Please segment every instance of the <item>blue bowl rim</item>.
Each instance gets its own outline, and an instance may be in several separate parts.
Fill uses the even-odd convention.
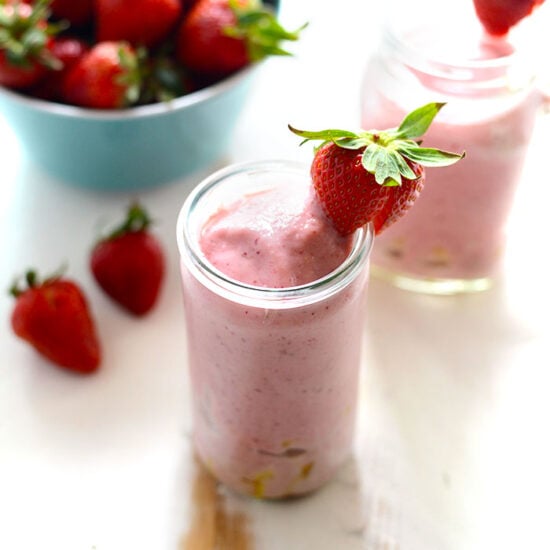
[[[256,69],[258,64],[254,63],[244,68],[212,85],[168,101],[122,109],[92,109],[63,104],[32,97],[20,92],[0,86],[0,94],[22,105],[32,109],[63,117],[96,120],[125,120],[170,114],[198,104],[220,95],[233,87],[240,81],[245,79],[250,73]]]

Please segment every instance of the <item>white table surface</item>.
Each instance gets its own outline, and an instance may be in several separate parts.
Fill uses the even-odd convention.
[[[87,268],[89,249],[102,224],[117,220],[133,195],[77,189],[54,179],[23,157],[10,131],[0,117],[1,182],[0,187],[0,289],[9,288],[14,275],[32,265],[47,273],[67,261],[70,275],[80,281],[92,304],[104,350],[102,369],[93,377],[78,377],[48,364],[10,332],[9,317],[14,303],[3,289],[0,295],[0,550],[214,550],[467,550],[550,549],[548,518],[550,486],[550,353],[548,229],[550,190],[547,159],[550,140],[550,116],[540,116],[510,225],[506,267],[494,289],[477,295],[439,298],[407,293],[375,280],[370,284],[358,432],[354,456],[331,484],[308,498],[282,503],[261,502],[235,496],[216,486],[195,464],[190,446],[189,393],[186,371],[186,347],[175,238],[176,215],[188,191],[207,173],[228,162],[267,158],[310,159],[311,148],[297,148],[298,139],[285,129],[288,122],[304,127],[357,126],[359,74],[376,36],[382,8],[360,0],[329,1],[285,1],[280,18],[289,26],[311,21],[294,59],[272,59],[263,65],[226,157],[200,173],[138,195],[158,221],[156,230],[168,253],[168,274],[158,307],[145,319],[132,319],[114,306],[96,287]]]

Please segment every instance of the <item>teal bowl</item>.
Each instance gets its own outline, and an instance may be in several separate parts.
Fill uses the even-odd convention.
[[[211,86],[167,102],[113,111],[86,109],[35,99],[0,87],[0,111],[18,139],[24,152],[48,173],[71,184],[93,188],[119,190],[152,187],[178,179],[216,160],[226,149],[247,96],[256,67],[251,66]]]

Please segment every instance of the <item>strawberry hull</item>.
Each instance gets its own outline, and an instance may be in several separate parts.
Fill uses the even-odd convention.
[[[217,252],[202,253],[197,233],[216,208],[208,189],[215,180],[207,180],[205,194],[199,188],[184,206],[178,222],[178,237],[182,260],[182,277],[187,330],[188,359],[193,401],[194,442],[201,460],[216,477],[235,491],[260,498],[278,498],[307,493],[325,484],[350,455],[353,443],[369,254],[372,239],[369,231],[361,230],[351,239],[336,238],[341,241],[343,258],[337,266],[328,264],[319,252],[323,245],[311,237],[308,228],[318,232],[315,222],[303,224],[293,244],[281,245],[277,232],[273,241],[263,232],[258,242],[260,257],[274,254],[294,272],[301,261],[297,256],[318,257],[320,269],[316,280],[285,288],[283,283],[294,277],[282,268],[269,287],[254,286],[228,278],[214,267]],[[248,264],[242,253],[242,227],[235,227],[230,206],[223,237],[217,233],[234,251],[232,263]],[[297,180],[297,169],[259,163],[251,166],[250,175],[268,171],[289,179],[295,189],[298,180],[308,182],[307,169],[301,169]],[[262,265],[252,267],[249,274],[242,266],[240,278],[256,280],[265,274]],[[253,188],[243,189],[243,181],[237,178],[233,182],[238,192],[245,194]],[[206,197],[208,213],[201,213],[203,206],[196,197]],[[321,233],[335,232],[325,220]],[[288,219],[284,223],[292,234],[294,220]],[[314,243],[312,251],[301,247],[304,243]],[[257,217],[268,221],[264,211]]]

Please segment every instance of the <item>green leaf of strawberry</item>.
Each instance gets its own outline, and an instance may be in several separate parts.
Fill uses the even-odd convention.
[[[399,166],[394,157],[393,152],[378,144],[372,142],[365,150],[362,157],[362,164],[367,171],[375,175],[376,183],[383,184],[388,181],[388,185],[401,184],[401,176]]]
[[[301,31],[308,25],[305,24],[295,31],[290,31],[284,28],[278,21],[274,13],[261,5],[261,2],[242,2],[242,0],[229,0],[229,6],[235,15],[236,19],[235,25],[224,27],[224,33],[229,36],[246,40],[250,60],[257,61],[272,55],[288,56],[293,55],[280,46],[281,42],[288,41],[297,41]]]
[[[463,157],[465,155],[459,155],[433,148],[426,148],[420,147],[414,144],[403,143],[405,144],[400,145],[398,151],[403,156],[421,164],[426,167],[430,166],[434,167],[441,166],[447,166],[455,163],[458,159]]]
[[[440,110],[445,104],[443,103],[430,103],[408,114],[403,120],[394,135],[396,138],[412,140],[423,136]]]
[[[460,160],[464,155],[421,146],[415,139],[420,138],[427,130],[444,103],[430,103],[408,114],[397,129],[351,132],[347,130],[333,129],[318,131],[298,130],[289,125],[290,130],[304,139],[301,144],[311,140],[322,140],[321,145],[316,150],[311,169],[312,182],[323,209],[340,233],[345,235],[370,222],[374,224],[374,230],[378,233],[396,221],[411,206],[423,187],[424,179],[424,167],[448,166]]]
[[[33,4],[22,2],[0,2],[0,84],[9,87],[17,89],[27,88],[37,83],[48,70],[58,70],[62,69],[62,63],[52,53],[53,36],[66,28],[66,24],[62,21],[53,24],[48,21],[49,13],[49,0],[38,0]]]

